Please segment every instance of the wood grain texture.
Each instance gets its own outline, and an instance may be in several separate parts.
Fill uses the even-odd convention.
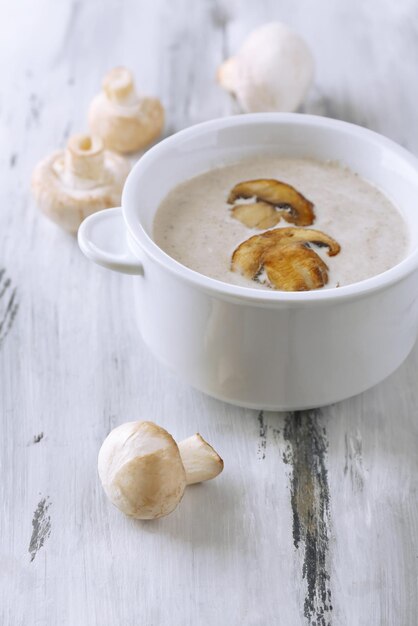
[[[1,422],[0,459],[0,623],[5,626],[50,625],[150,626],[195,625],[355,625],[410,626],[417,622],[418,348],[395,374],[368,393],[319,411],[294,414],[263,413],[227,406],[185,386],[153,360],[137,335],[129,299],[131,277],[112,274],[85,261],[74,240],[39,215],[29,195],[29,177],[36,161],[48,151],[63,145],[70,133],[86,129],[86,109],[105,71],[118,63],[131,66],[142,90],[160,95],[167,109],[167,134],[196,122],[235,112],[235,106],[214,82],[217,64],[232,52],[250,29],[270,19],[283,19],[305,36],[315,55],[318,77],[303,110],[367,125],[418,153],[417,95],[418,11],[415,0],[337,3],[327,0],[241,2],[237,0],[173,1],[63,2],[19,0],[8,5],[7,18],[0,22],[1,67],[0,102],[0,414]],[[181,505],[172,516],[148,524],[126,519],[106,501],[97,479],[96,464],[98,450],[109,429],[125,420],[154,419],[180,439],[198,430],[215,446],[225,461],[225,472],[212,483],[189,487]]]

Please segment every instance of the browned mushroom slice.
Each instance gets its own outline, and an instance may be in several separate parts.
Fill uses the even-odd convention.
[[[259,205],[269,204],[277,216],[276,221],[270,224],[273,226],[279,222],[281,217],[287,221],[298,226],[307,226],[312,224],[315,218],[313,207],[313,203],[308,200],[292,186],[274,179],[258,179],[238,183],[231,191],[226,202],[230,204],[234,204],[236,200],[255,198],[256,202],[251,205],[239,204],[234,206],[232,210],[233,215],[248,227],[266,228],[266,226],[258,225],[258,221],[257,217],[252,218],[250,217],[253,210],[260,211]],[[236,210],[239,208],[252,206],[254,209],[240,212]],[[270,211],[271,217],[270,222],[272,222],[273,215]],[[263,222],[264,217],[260,220]],[[255,226],[251,225],[255,222]]]
[[[336,241],[324,233],[313,229],[291,228],[284,228],[269,231],[260,235],[255,235],[238,246],[233,254],[231,267],[232,271],[238,272],[248,278],[276,289],[287,291],[304,291],[323,287],[328,281],[328,266],[310,246],[315,245],[328,248],[328,256],[334,256],[340,252],[340,246]]]

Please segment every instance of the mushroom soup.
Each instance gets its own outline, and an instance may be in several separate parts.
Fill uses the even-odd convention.
[[[408,237],[405,223],[399,211],[382,192],[346,167],[334,162],[262,156],[212,170],[190,179],[175,187],[160,204],[154,221],[153,236],[156,243],[172,258],[193,270],[217,280],[247,287],[296,291],[348,285],[384,272],[402,260],[408,251]]]

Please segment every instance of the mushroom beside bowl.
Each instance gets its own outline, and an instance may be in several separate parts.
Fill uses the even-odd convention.
[[[188,128],[161,142],[146,153],[131,171],[124,188],[121,208],[109,209],[90,216],[81,225],[78,237],[81,249],[89,259],[112,270],[132,274],[132,297],[142,338],[156,357],[191,385],[214,397],[245,407],[272,410],[293,410],[326,405],[360,393],[384,379],[402,363],[416,342],[418,323],[418,160],[393,142],[369,130],[336,120],[299,114],[261,113],[219,119]],[[304,292],[285,292],[255,289],[224,283],[202,275],[178,263],[159,248],[152,239],[153,218],[161,200],[177,184],[204,171],[248,157],[262,154],[339,161],[375,185],[390,197],[402,213],[409,232],[409,250],[401,262],[384,273],[352,285]]]

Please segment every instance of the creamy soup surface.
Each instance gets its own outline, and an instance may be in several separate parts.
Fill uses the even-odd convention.
[[[257,179],[275,179],[289,184],[314,204],[315,221],[309,227],[322,231],[337,241],[342,248],[336,256],[328,256],[326,248],[311,247],[328,266],[328,282],[323,288],[338,287],[358,282],[383,272],[400,262],[408,253],[408,238],[406,225],[399,211],[381,191],[346,167],[334,162],[320,162],[315,160],[261,156],[211,170],[185,181],[171,190],[161,203],[156,214],[153,227],[153,240],[170,256],[184,265],[200,273],[220,281],[253,288],[272,289],[268,284],[262,284],[231,270],[231,257],[236,247],[252,236],[271,230],[249,228],[233,217],[227,199],[232,188],[240,182]],[[294,225],[282,219],[274,228],[293,227]],[[244,204],[255,199],[238,200]]]

